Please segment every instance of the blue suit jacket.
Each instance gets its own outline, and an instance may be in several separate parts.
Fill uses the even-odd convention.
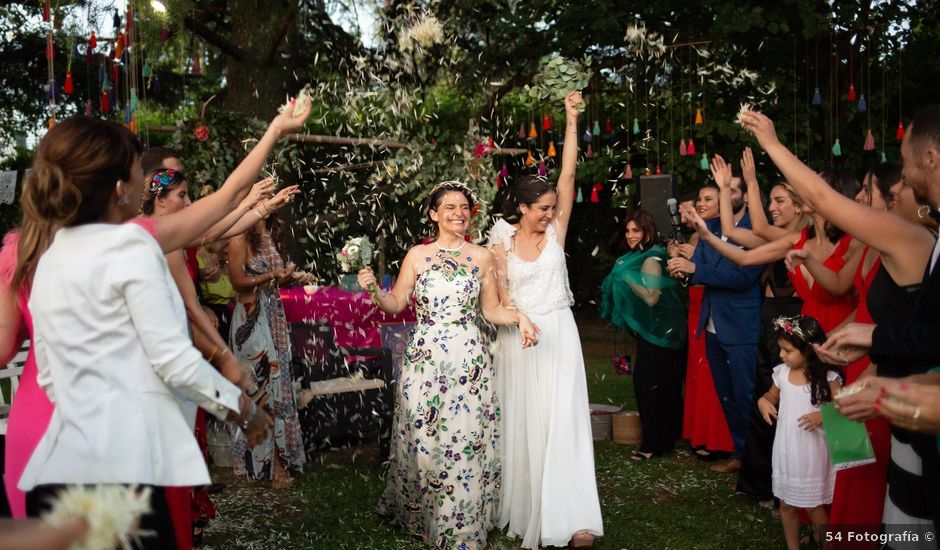
[[[696,266],[689,283],[705,285],[697,335],[703,331],[711,314],[719,342],[725,345],[746,344],[754,344],[758,342],[761,320],[761,299],[758,281],[765,266],[741,267],[722,255],[706,241],[700,240],[691,259]],[[720,220],[714,219],[706,222],[710,230],[717,236],[721,236]],[[751,229],[749,216],[747,212],[737,226],[743,228]]]

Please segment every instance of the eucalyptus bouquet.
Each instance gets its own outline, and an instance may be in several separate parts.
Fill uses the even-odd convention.
[[[565,58],[561,56],[554,55],[545,57],[541,61],[539,73],[534,76],[532,86],[526,85],[525,90],[529,97],[538,101],[562,101],[572,91],[586,88],[591,78],[590,66],[591,60],[590,56],[585,56],[581,62]],[[576,107],[583,112],[585,105],[583,101]]]
[[[337,254],[337,260],[343,273],[352,273],[357,272],[370,264],[372,259],[373,251],[373,246],[368,237],[364,236],[349,239]]]

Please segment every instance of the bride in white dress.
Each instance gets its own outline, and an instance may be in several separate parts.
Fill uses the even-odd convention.
[[[596,487],[592,435],[584,365],[578,331],[570,307],[574,303],[568,281],[564,245],[574,199],[574,179],[578,150],[577,118],[581,92],[571,92],[566,98],[566,129],[561,171],[557,189],[544,177],[525,176],[515,183],[500,218],[490,232],[490,244],[497,262],[501,301],[516,307],[541,329],[539,346],[522,350],[518,331],[499,327],[495,360],[499,391],[503,404],[503,479],[498,525],[507,528],[508,535],[522,538],[522,547],[559,546],[589,547],[603,531],[599,500]]]

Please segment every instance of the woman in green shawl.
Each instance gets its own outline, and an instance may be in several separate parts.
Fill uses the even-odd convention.
[[[654,220],[647,211],[636,210],[629,213],[624,221],[624,239],[628,251],[616,261],[610,273],[602,283],[601,316],[634,336],[637,347],[636,359],[633,366],[634,389],[643,429],[642,447],[630,459],[637,461],[647,460],[672,451],[681,430],[682,412],[682,385],[685,356],[685,313],[677,292],[678,282],[669,278],[663,266],[668,259],[667,249],[654,243],[657,233]]]

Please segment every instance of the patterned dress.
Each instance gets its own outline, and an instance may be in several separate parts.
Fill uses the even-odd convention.
[[[290,370],[291,351],[288,326],[277,288],[258,287],[252,303],[237,303],[232,315],[230,339],[232,349],[238,359],[252,368],[260,390],[254,398],[256,405],[265,408],[274,421],[273,436],[249,450],[245,436],[237,423],[229,423],[235,474],[248,475],[255,479],[271,480],[275,476],[272,461],[276,450],[285,469],[300,469],[305,462],[305,453]],[[249,258],[245,273],[252,276],[283,268],[283,261],[273,244],[269,235],[262,235],[260,249]]]
[[[415,287],[417,323],[406,353],[396,393],[392,444],[386,489],[379,504],[379,512],[410,533],[421,537],[428,545],[441,549],[483,549],[492,524],[500,483],[498,451],[499,404],[494,389],[494,373],[488,350],[478,329],[480,274],[471,256],[459,251],[440,251],[425,258],[417,276]]]

